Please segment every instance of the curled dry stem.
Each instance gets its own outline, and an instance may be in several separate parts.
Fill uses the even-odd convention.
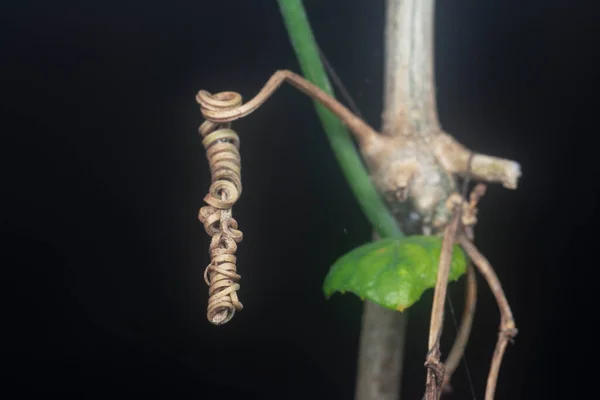
[[[492,360],[486,386],[485,400],[493,400],[497,383],[501,362],[508,343],[515,337],[518,333],[511,310],[497,275],[488,261],[479,251],[469,238],[461,234],[458,239],[460,245],[464,249],[468,256],[487,281],[500,309],[501,321],[499,334]]]
[[[377,140],[378,132],[371,127],[347,108],[334,98],[309,81],[298,75],[288,70],[280,70],[274,73],[256,96],[244,104],[236,107],[223,110],[216,110],[208,108],[202,110],[203,115],[209,120],[222,123],[232,121],[248,115],[255,111],[281,86],[283,82],[287,82],[315,100],[319,101],[322,104],[338,117],[354,134],[356,139],[361,146],[366,145],[373,140]],[[207,91],[199,91],[197,97],[198,101],[211,96]]]
[[[204,200],[208,204],[199,210],[199,219],[204,225],[206,232],[212,237],[210,245],[211,264],[205,269],[204,278],[209,288],[209,297],[207,315],[208,320],[215,325],[220,325],[229,321],[235,313],[243,308],[237,296],[240,277],[236,271],[236,255],[237,245],[243,237],[236,220],[232,216],[232,208],[242,193],[241,174],[241,160],[239,150],[239,138],[236,132],[230,129],[230,124],[219,124],[209,119],[200,126],[199,132],[202,136],[211,172],[211,186]],[[225,92],[199,98],[199,102],[203,110],[208,109],[216,111],[238,106],[241,102],[239,94],[232,92]]]

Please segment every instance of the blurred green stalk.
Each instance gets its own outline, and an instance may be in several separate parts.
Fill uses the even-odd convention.
[[[319,103],[314,101],[315,107],[336,158],[349,185],[366,217],[380,237],[400,237],[404,236],[395,220],[380,197],[371,181],[366,169],[348,131],[336,116]],[[320,57],[316,43],[301,0],[277,0],[293,47],[297,56],[303,76],[333,97],[335,97]]]

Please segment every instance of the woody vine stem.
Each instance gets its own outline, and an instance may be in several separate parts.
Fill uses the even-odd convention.
[[[501,361],[507,344],[517,333],[510,308],[497,277],[489,263],[472,242],[472,228],[476,221],[476,205],[484,191],[477,185],[468,202],[464,193],[458,193],[456,177],[468,177],[479,181],[503,184],[506,188],[516,189],[521,167],[516,162],[473,152],[463,146],[441,128],[437,116],[433,67],[433,0],[388,0],[386,28],[386,84],[382,134],[376,131],[332,97],[326,80],[320,84],[326,91],[293,72],[284,70],[276,72],[258,94],[245,104],[235,92],[212,93],[199,91],[197,100],[207,121],[200,128],[210,165],[213,182],[200,218],[211,237],[211,263],[206,270],[206,278],[210,288],[208,318],[215,324],[226,323],[241,306],[236,294],[240,277],[236,271],[235,249],[242,236],[233,217],[231,208],[241,193],[239,142],[237,134],[230,129],[230,123],[253,112],[271,96],[283,82],[288,82],[319,103],[318,112],[326,127],[333,150],[365,214],[376,230],[383,236],[401,235],[398,224],[409,234],[427,234],[444,236],[432,311],[428,350],[426,360],[427,371],[426,400],[436,400],[440,397],[443,384],[449,382],[456,360],[460,358],[468,337],[474,304],[473,278],[468,279],[466,316],[447,362],[448,368],[440,361],[439,339],[441,335],[446,287],[453,245],[457,241],[486,280],[497,300],[501,313],[500,332],[492,360],[486,388],[486,400],[493,399]],[[299,61],[308,79],[324,73],[300,0],[278,0],[290,33],[296,29],[300,36],[291,35],[293,44],[301,57],[301,46],[313,47]],[[357,393],[357,400],[398,399],[393,387],[384,392],[378,389]],[[353,150],[350,139],[340,128],[333,115],[350,129],[369,172],[365,172],[360,159]],[[381,207],[381,197],[385,202],[385,207]]]

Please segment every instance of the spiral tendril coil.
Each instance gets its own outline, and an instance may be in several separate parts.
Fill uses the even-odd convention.
[[[203,224],[207,234],[211,236],[210,251],[211,262],[205,270],[204,279],[209,288],[209,295],[207,317],[210,322],[216,325],[226,324],[233,317],[236,311],[240,311],[243,307],[237,296],[240,277],[236,271],[236,256],[237,244],[243,239],[243,234],[238,228],[238,223],[232,216],[232,207],[240,196],[242,191],[241,176],[241,160],[239,150],[240,141],[237,133],[230,128],[230,123],[217,123],[208,119],[199,127],[211,172],[211,186],[203,201],[207,204],[200,209],[198,217]],[[201,90],[195,98],[200,105],[203,116],[205,110],[218,111],[231,109],[240,106],[242,101],[240,94],[233,92],[221,92],[214,95]]]

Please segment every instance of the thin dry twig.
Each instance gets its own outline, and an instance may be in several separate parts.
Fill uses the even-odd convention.
[[[440,359],[441,354],[439,346],[442,330],[447,286],[456,234],[460,225],[461,207],[457,206],[454,210],[452,219],[449,225],[445,228],[440,258],[432,308],[429,336],[429,351],[427,355],[425,365],[427,368],[427,376],[425,400],[436,400],[440,397],[444,374],[444,366]]]
[[[464,201],[470,179],[469,174],[463,183],[462,194],[456,194],[448,198],[446,205],[452,212],[453,217],[449,225],[445,227],[432,309],[429,339],[429,351],[426,358],[427,376],[425,400],[437,400],[441,396],[442,390],[449,382],[449,378],[459,363],[469,338],[472,321],[474,315],[476,294],[476,282],[471,265],[468,266],[467,296],[461,329],[456,339],[449,358],[450,363],[450,369],[446,371],[446,366],[440,361],[441,353],[439,348],[442,331],[448,279],[456,236],[462,222],[462,229],[470,228],[476,223],[477,203],[485,192],[485,185],[478,184],[472,192],[468,203]],[[467,160],[467,169],[471,165],[473,154]],[[472,236],[472,229],[468,230]]]
[[[486,387],[485,400],[493,400],[497,383],[501,362],[508,343],[514,339],[518,332],[514,320],[509,304],[506,298],[500,282],[495,272],[489,262],[479,251],[469,238],[460,233],[458,240],[459,243],[487,281],[490,288],[495,297],[500,310],[501,320],[499,333],[491,364]]]
[[[470,335],[476,307],[477,293],[477,284],[475,272],[472,262],[469,260],[468,264],[464,311],[463,312],[460,327],[448,357],[445,363],[445,369],[444,382],[442,386],[442,392],[451,392],[451,387],[450,382],[452,375],[460,363],[465,351]],[[459,204],[462,208],[462,214],[461,218],[464,234],[473,241],[474,237],[473,227],[477,222],[477,206],[487,189],[486,185],[481,183],[476,184],[469,196],[469,202],[463,201],[466,197],[470,176],[468,176],[463,183],[462,195],[456,195],[455,199],[449,197],[448,204]],[[473,154],[468,162],[472,162]]]
[[[242,105],[227,110],[206,108],[202,110],[204,117],[212,121],[219,122],[230,122],[248,115],[255,111],[286,81],[310,97],[318,101],[322,104],[338,117],[355,135],[355,137],[361,146],[369,146],[371,140],[377,140],[378,132],[334,98],[309,81],[298,75],[288,70],[280,70],[275,72],[255,97]],[[200,90],[197,97],[200,98],[211,96],[207,91]]]
[[[471,330],[476,308],[477,296],[477,284],[475,271],[470,261],[469,263],[467,273],[465,300],[464,310],[462,316],[460,326],[456,338],[447,358],[445,362],[445,371],[443,387],[443,392],[451,392],[450,384],[452,376],[460,363],[470,336]]]

